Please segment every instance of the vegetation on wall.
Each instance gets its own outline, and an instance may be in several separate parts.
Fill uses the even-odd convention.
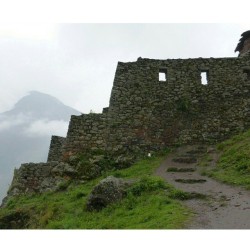
[[[191,102],[189,98],[185,97],[181,98],[176,102],[177,111],[184,113],[189,113],[191,110]]]

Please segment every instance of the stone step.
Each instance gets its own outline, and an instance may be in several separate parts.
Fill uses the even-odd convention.
[[[204,179],[175,179],[175,182],[183,183],[188,184],[192,184],[203,183],[207,181]]]
[[[190,157],[184,156],[185,157],[180,156],[182,157],[177,157],[172,159],[173,162],[181,163],[192,164],[190,163],[195,163],[197,162],[197,158],[193,157],[188,156]]]
[[[197,169],[195,168],[191,168],[179,167],[181,168],[174,167],[170,167],[165,171],[170,172],[193,172]]]
[[[192,149],[188,151],[186,151],[186,154],[191,155],[199,155],[203,154],[207,152],[207,147],[203,146],[199,146],[197,147]]]
[[[175,199],[182,200],[201,199],[204,200],[209,198],[210,196],[206,194],[195,192],[188,192],[177,190],[171,194],[170,193],[170,197]]]

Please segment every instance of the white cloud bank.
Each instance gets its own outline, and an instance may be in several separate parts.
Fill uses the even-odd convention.
[[[8,116],[0,115],[0,133],[7,132],[11,129],[15,129],[19,131],[21,135],[22,134],[29,137],[41,137],[55,135],[62,136],[66,136],[68,128],[68,122],[61,120],[51,120],[43,119],[35,120],[30,117],[32,116],[21,114],[19,114],[15,116]]]
[[[27,115],[21,114],[17,114],[19,115],[11,116],[0,115],[0,132],[11,129],[11,128],[25,124],[30,122],[31,119],[32,118]]]
[[[24,134],[30,137],[38,137],[49,136],[53,135],[64,136],[65,137],[67,132],[68,126],[68,122],[66,122],[62,120],[50,120],[52,121],[44,120],[36,120],[28,125],[23,131]]]

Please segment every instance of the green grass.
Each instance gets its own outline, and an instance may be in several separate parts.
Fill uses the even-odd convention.
[[[174,229],[183,227],[192,214],[188,209],[179,203],[175,197],[169,197],[174,189],[164,182],[161,178],[153,176],[154,171],[160,164],[167,155],[144,159],[138,162],[129,168],[120,170],[112,171],[97,179],[81,184],[72,183],[67,189],[59,192],[44,193],[40,195],[24,196],[10,200],[6,208],[0,209],[0,228],[1,226],[1,218],[8,216],[8,218],[17,211],[29,215],[29,219],[26,223],[25,228],[54,229]],[[108,175],[137,180],[134,185],[130,187],[125,198],[120,202],[111,205],[98,212],[87,212],[86,207],[87,197],[95,185],[103,178]]]
[[[247,132],[239,134],[240,135],[235,136],[230,139],[223,142],[218,145],[217,148],[221,153],[221,155],[216,167],[214,170],[208,172],[208,176],[209,175],[214,178],[229,184],[231,184],[246,187],[244,188],[250,189],[250,129]]]
[[[199,166],[201,167],[205,167],[209,166],[209,165],[212,160],[212,158],[209,154],[205,153],[199,161]]]

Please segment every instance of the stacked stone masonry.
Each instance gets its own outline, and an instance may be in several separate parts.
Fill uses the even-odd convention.
[[[50,162],[48,163],[30,163],[22,164],[19,169],[15,170],[13,179],[10,188],[8,192],[8,197],[28,193],[40,193],[48,191],[55,191],[61,184],[65,183],[68,179],[73,177],[77,173],[72,167],[65,163],[55,162]]]
[[[56,136],[52,136],[51,139],[49,152],[48,156],[48,160],[49,162],[52,161],[56,161],[61,158],[62,152],[62,147],[65,141],[65,139],[64,137]]]
[[[177,144],[214,143],[223,140],[250,127],[250,57],[240,57],[238,58],[209,58],[157,60],[140,58],[135,62],[123,63],[119,62],[116,71],[109,107],[104,109],[103,114],[92,114],[77,116],[72,116],[67,136],[62,150],[64,154],[73,154],[93,149],[106,150],[113,153],[134,153],[161,149],[167,146]],[[203,85],[200,78],[203,71],[207,76],[207,84]],[[164,72],[166,76],[166,81],[159,81],[159,72]]]
[[[71,118],[67,135],[64,145],[62,145],[62,153],[63,151],[62,157],[77,153],[78,152],[82,152],[88,150],[96,150],[100,149],[102,150],[106,150],[107,140],[108,140],[107,117],[106,113],[100,114],[91,113],[89,114],[85,114],[78,116],[72,115]]]

